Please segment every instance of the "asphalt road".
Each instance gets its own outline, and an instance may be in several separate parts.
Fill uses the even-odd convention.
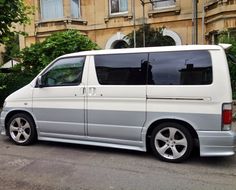
[[[149,153],[105,148],[58,143],[46,142],[38,142],[34,145],[28,146],[17,146],[11,143],[6,136],[0,136],[0,190],[72,190],[150,190],[155,189],[159,190],[166,189],[170,190],[173,189],[196,190],[207,189],[232,190],[236,189],[236,156],[221,158],[200,158],[197,153],[193,154],[189,161],[179,164],[172,164],[159,161]]]

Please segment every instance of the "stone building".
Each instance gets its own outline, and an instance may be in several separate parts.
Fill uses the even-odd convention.
[[[23,27],[22,30],[28,33],[28,37],[20,37],[20,47],[22,48],[38,41],[42,41],[53,32],[64,31],[70,29],[77,29],[94,41],[102,48],[106,49],[113,48],[118,48],[128,41],[124,39],[124,36],[142,26],[143,22],[150,24],[153,27],[165,27],[164,35],[169,36],[175,41],[176,45],[197,43],[202,44],[208,44],[217,43],[217,37],[219,33],[228,29],[231,36],[236,30],[236,0],[198,0],[197,9],[196,15],[198,19],[194,19],[194,9],[193,2],[197,0],[110,0],[25,0],[27,4],[35,6],[35,15],[31,16],[32,20],[31,24]]]

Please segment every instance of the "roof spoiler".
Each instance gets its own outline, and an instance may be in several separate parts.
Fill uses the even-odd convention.
[[[227,50],[233,45],[231,44],[219,43],[218,45],[222,47],[223,49]]]

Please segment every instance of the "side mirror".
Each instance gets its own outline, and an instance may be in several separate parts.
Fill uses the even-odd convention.
[[[37,80],[37,85],[40,89],[41,88],[43,87],[42,80],[42,76],[39,76]]]

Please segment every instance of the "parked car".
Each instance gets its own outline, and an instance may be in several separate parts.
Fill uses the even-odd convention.
[[[12,94],[6,99],[1,116],[1,133],[8,135],[13,142],[19,145],[27,145],[33,143],[36,139],[41,140],[83,144],[144,151],[150,148],[159,159],[170,162],[180,162],[188,158],[195,146],[199,147],[201,156],[227,156],[234,155],[235,137],[232,127],[232,94],[228,66],[224,50],[221,46],[209,45],[184,46],[141,48],[110,50],[100,50],[67,54],[56,59],[47,67],[29,84]]]

